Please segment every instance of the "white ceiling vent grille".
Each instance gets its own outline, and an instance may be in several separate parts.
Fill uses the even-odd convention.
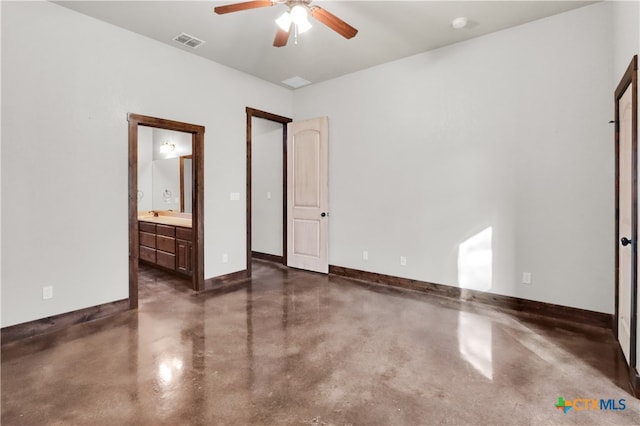
[[[282,83],[290,87],[295,89],[311,84],[311,82],[303,78],[298,76],[295,76],[288,79],[282,81]]]
[[[205,43],[204,41],[192,36],[185,33],[181,33],[173,39],[175,41],[179,43],[192,48],[196,48],[202,44]]]

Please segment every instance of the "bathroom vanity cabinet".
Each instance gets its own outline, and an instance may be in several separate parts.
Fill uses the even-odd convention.
[[[192,276],[192,229],[183,227],[139,221],[139,259],[143,262],[181,273],[187,276]]]

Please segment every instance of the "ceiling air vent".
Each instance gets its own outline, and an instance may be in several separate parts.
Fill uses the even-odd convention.
[[[303,78],[298,76],[295,76],[288,79],[282,81],[282,83],[290,87],[295,89],[311,84],[311,82]]]
[[[202,44],[205,43],[204,41],[192,36],[185,33],[181,33],[173,39],[175,41],[179,43],[192,48],[196,48]]]

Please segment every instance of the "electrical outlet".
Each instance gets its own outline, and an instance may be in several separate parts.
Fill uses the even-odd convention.
[[[402,266],[406,266],[407,264],[407,258],[404,256],[400,256],[400,265]]]
[[[46,287],[42,287],[42,299],[45,300],[53,298],[53,287],[51,286],[44,286]]]
[[[525,284],[531,284],[532,276],[531,272],[523,272],[522,275],[522,283]]]
[[[222,256],[222,263],[227,263],[228,261],[228,254],[224,253]]]
[[[368,255],[368,251],[364,250],[362,256],[363,260],[368,260],[369,256]]]

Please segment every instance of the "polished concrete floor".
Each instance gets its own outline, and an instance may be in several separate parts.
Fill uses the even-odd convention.
[[[148,268],[140,272],[140,309],[2,347],[2,425],[188,425],[230,424],[287,425],[548,424],[640,424],[640,403],[630,395],[613,337],[608,330],[532,317],[520,317],[485,306],[370,285],[337,277],[286,269],[268,262],[255,261],[253,278],[237,289],[196,295],[186,288],[185,282]],[[554,407],[559,398],[625,399],[626,410],[562,412]]]

